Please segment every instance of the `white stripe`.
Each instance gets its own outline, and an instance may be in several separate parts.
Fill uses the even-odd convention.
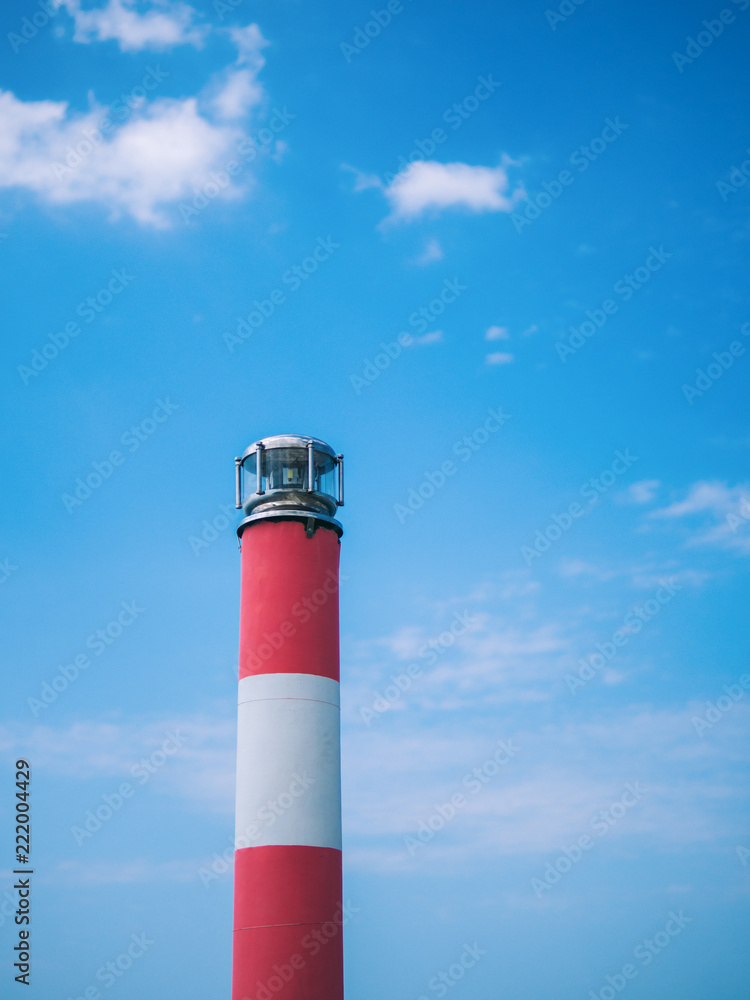
[[[256,700],[287,698],[297,698],[328,702],[339,708],[340,702],[340,683],[334,680],[317,675],[302,673],[267,673],[247,676],[239,681],[239,704]]]
[[[341,848],[340,759],[340,711],[338,705],[339,683],[330,679],[308,674],[264,674],[242,678],[239,687],[236,825],[236,847],[275,845],[296,845]]]

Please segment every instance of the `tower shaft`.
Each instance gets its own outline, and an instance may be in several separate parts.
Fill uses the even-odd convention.
[[[299,516],[249,518],[241,534],[241,606],[238,723],[233,966],[233,1000],[343,1000],[342,885],[340,767],[339,646],[338,606],[340,533],[330,517]]]

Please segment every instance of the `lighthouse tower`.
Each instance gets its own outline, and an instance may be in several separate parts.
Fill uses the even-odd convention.
[[[343,1000],[343,983],[338,578],[341,525],[333,516],[343,503],[343,458],[318,439],[295,435],[278,435],[254,442],[236,462],[236,504],[244,513],[238,528],[241,553],[241,579],[232,1000]]]

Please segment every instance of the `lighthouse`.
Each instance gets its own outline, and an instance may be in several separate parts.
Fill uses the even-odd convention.
[[[319,439],[298,435],[277,435],[254,442],[236,460],[236,505],[243,513],[237,529],[241,554],[241,579],[232,1000],[343,1000],[342,881],[338,590],[341,525],[334,515],[343,503],[343,457]]]

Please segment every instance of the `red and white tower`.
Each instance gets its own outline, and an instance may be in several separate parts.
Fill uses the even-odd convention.
[[[343,1000],[343,980],[338,591],[341,524],[332,516],[343,503],[343,458],[321,440],[297,435],[278,435],[255,442],[236,461],[237,505],[245,514],[238,528],[241,551],[241,585],[232,1000]]]

